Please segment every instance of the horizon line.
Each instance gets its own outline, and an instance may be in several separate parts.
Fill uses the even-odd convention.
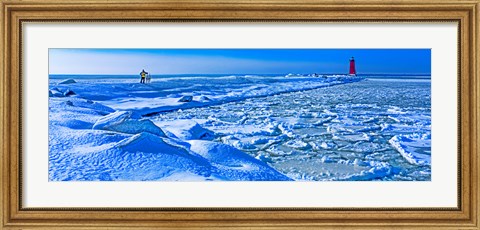
[[[298,74],[302,74],[335,75],[348,75],[348,73],[259,73],[206,73],[150,73],[153,75],[192,75],[196,74],[201,75],[254,75],[252,74],[259,75],[279,75]],[[52,73],[54,74],[49,73],[49,75],[77,75],[84,76],[95,75],[116,76],[126,76],[139,75],[137,74],[100,74],[102,73],[94,74],[86,74],[80,73],[82,74],[60,73]],[[396,75],[394,74],[411,75],[431,75],[431,73],[383,73],[380,72],[376,73],[358,73],[355,75],[377,74]]]

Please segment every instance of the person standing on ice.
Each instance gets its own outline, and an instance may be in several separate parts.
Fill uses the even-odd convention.
[[[141,81],[139,82],[145,84],[145,81],[147,74],[148,76],[148,72],[145,72],[145,71],[143,68],[141,73],[140,71]]]

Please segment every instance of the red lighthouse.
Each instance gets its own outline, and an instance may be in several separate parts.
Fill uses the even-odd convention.
[[[350,60],[350,66],[349,75],[352,76],[356,76],[355,61],[353,56]]]

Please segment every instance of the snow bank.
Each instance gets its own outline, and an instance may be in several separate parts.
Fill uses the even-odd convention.
[[[213,165],[222,170],[221,175],[222,176],[231,180],[254,180],[258,181],[262,180],[273,181],[278,181],[291,180],[291,179],[275,170],[263,162],[254,158],[247,154],[242,152],[231,146],[220,143],[198,140],[190,140],[191,148],[192,151],[200,155],[211,162]]]
[[[211,174],[215,170],[208,161],[180,145],[176,145],[161,137],[146,132],[134,135],[125,136],[125,134],[106,135],[105,131],[99,130],[85,130],[78,132],[64,132],[59,135],[70,133],[70,135],[56,138],[61,140],[60,144],[50,145],[49,170],[49,180],[54,181],[106,181],[110,180],[121,181],[146,181],[163,180],[177,174],[186,174],[195,175],[196,180],[219,180]],[[77,140],[68,142],[68,137]]]
[[[76,93],[69,89],[68,89],[62,94],[65,96],[71,96],[76,95]]]
[[[162,138],[156,135],[146,132],[142,132],[124,140],[120,141],[115,147],[123,149],[124,151],[131,152],[159,153],[164,153],[175,154],[185,156],[191,156],[185,148],[185,146],[173,145],[167,142]]]
[[[164,132],[151,121],[147,119],[139,119],[133,116],[133,112],[129,111],[117,111],[106,116],[101,118],[94,124],[92,128],[95,129],[107,130],[112,131],[130,134],[135,134],[143,132],[147,132],[155,135],[165,137]]]
[[[53,89],[49,90],[49,97],[63,97],[65,96],[64,93],[63,93],[56,89]]]
[[[164,123],[166,128],[176,135],[167,137],[161,128],[148,119],[143,119],[131,111],[116,111],[99,103],[76,97],[49,97],[49,181],[56,181],[194,181],[228,180],[226,181],[291,180],[289,178],[262,162],[232,147],[210,141],[192,141],[194,145],[184,140],[191,139],[204,139],[211,140],[214,136],[213,132],[203,128],[196,122],[187,120]]]
[[[193,100],[193,96],[183,96],[177,101],[182,102],[191,102]]]
[[[167,121],[156,121],[155,124],[167,131],[173,134],[178,138],[185,140],[212,140],[215,136],[213,132],[200,126],[197,122],[191,120],[181,119],[183,120]]]
[[[72,84],[77,82],[73,79],[67,79],[65,80],[64,80],[58,83],[59,84]]]
[[[69,89],[65,89],[63,92],[59,89],[56,87],[55,87],[49,90],[49,97],[67,97],[76,95],[77,94],[73,91]]]
[[[67,98],[51,97],[49,100],[49,125],[62,126],[72,129],[91,129],[96,121],[104,115],[108,114],[114,111],[114,110],[108,107],[102,105],[98,103],[83,99],[79,98]]]
[[[111,135],[106,135],[103,130],[92,130],[70,131],[64,127],[58,127],[49,135],[55,135],[55,139],[49,143],[49,180],[54,181],[93,181],[97,180],[104,181],[112,180],[121,181],[150,181],[154,180],[169,181],[199,181],[222,180],[233,181],[286,180],[290,179],[262,162],[229,146],[209,141],[192,141],[192,144],[176,139],[161,137],[147,132],[131,135],[118,133]]]
[[[70,98],[72,99],[69,99],[65,102],[70,102],[69,105],[74,107],[71,109],[75,109],[75,107],[77,107],[92,110],[96,112],[101,115],[106,115],[110,113],[116,111],[111,108],[103,105],[99,103],[91,101],[92,100],[76,99]]]
[[[202,101],[211,101],[211,99],[206,96],[200,96],[199,100]]]

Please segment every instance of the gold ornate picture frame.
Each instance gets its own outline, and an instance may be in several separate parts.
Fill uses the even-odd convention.
[[[1,28],[2,33],[1,94],[0,106],[2,143],[1,148],[1,200],[2,209],[1,226],[5,229],[33,229],[37,228],[52,229],[62,228],[69,229],[195,228],[250,229],[354,228],[373,229],[379,228],[436,229],[479,229],[479,183],[478,168],[480,164],[478,152],[480,141],[478,136],[480,104],[479,79],[480,74],[478,45],[479,41],[480,2],[476,0],[456,1],[452,0],[398,1],[359,0],[339,1],[328,0],[274,1],[221,0],[199,1],[188,0],[178,1],[167,1],[145,0],[141,1],[65,0],[1,0],[2,19]],[[403,22],[458,22],[458,125],[459,129],[458,174],[458,206],[454,208],[321,208],[235,208],[108,208],[22,208],[22,129],[22,27],[24,23],[41,22],[81,22],[86,23],[107,22],[310,22],[308,21],[353,23],[372,22],[376,23]]]

